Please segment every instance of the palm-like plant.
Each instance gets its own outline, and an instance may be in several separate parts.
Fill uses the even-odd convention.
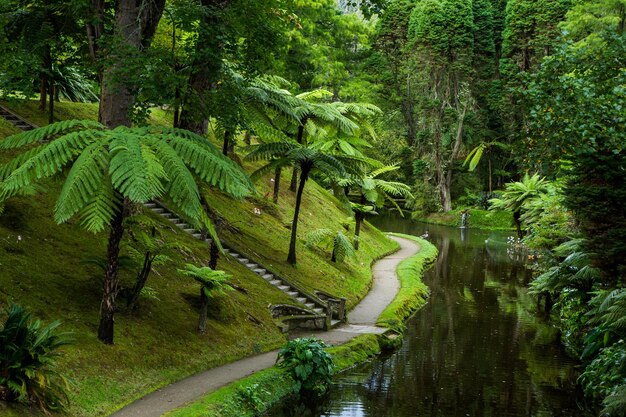
[[[205,138],[181,129],[149,127],[139,128],[118,127],[110,130],[99,123],[91,121],[64,121],[12,136],[0,142],[0,149],[24,148],[28,149],[0,169],[0,202],[31,186],[39,180],[61,173],[66,167],[70,168],[55,207],[54,217],[58,224],[78,215],[84,228],[92,232],[99,232],[109,226],[110,230],[108,244],[103,296],[100,311],[99,339],[108,344],[113,344],[116,298],[119,289],[117,275],[120,244],[124,231],[124,219],[128,214],[129,202],[144,203],[157,198],[168,197],[172,205],[198,227],[206,227],[216,240],[215,231],[201,204],[197,182],[203,182],[216,187],[235,197],[248,195],[253,185],[240,167],[224,156]]]
[[[341,231],[336,231],[326,228],[322,228],[309,233],[306,237],[306,244],[309,246],[315,246],[332,247],[331,258],[331,262],[343,262],[346,258],[353,257],[357,254],[356,253],[349,238],[344,235]]]
[[[226,272],[219,270],[215,270],[208,267],[197,267],[191,264],[186,264],[184,269],[178,269],[178,272],[195,280],[201,285],[200,294],[201,303],[200,308],[200,313],[198,325],[198,331],[203,332],[206,330],[207,313],[209,300],[214,297],[225,294],[226,290],[232,289],[232,286],[227,282],[230,277]]]
[[[343,187],[357,187],[360,195],[360,203],[351,205],[355,216],[355,237],[354,246],[357,251],[359,247],[359,243],[360,229],[363,221],[368,213],[375,213],[375,208],[383,205],[385,201],[389,201],[397,208],[401,215],[403,215],[402,210],[393,197],[413,198],[409,186],[403,183],[383,180],[378,177],[386,173],[394,171],[400,168],[396,165],[387,165],[356,176],[352,176],[338,181],[338,184]]]
[[[0,400],[27,402],[33,401],[45,411],[50,410],[57,410],[67,403],[66,390],[68,386],[67,379],[55,370],[55,365],[59,348],[70,343],[67,334],[58,333],[54,330],[61,324],[57,321],[43,327],[40,321],[32,321],[29,313],[21,307],[13,304],[8,312],[6,320],[0,331]]]
[[[326,175],[342,177],[347,174],[346,168],[354,170],[363,165],[363,160],[359,158],[340,156],[335,156],[292,142],[278,142],[258,145],[251,147],[251,151],[246,158],[250,160],[270,160],[270,162],[252,174],[252,179],[257,178],[266,173],[273,172],[278,168],[291,165],[298,168],[301,174],[296,196],[295,210],[291,230],[291,237],[287,261],[292,265],[296,265],[296,244],[298,220],[304,187],[311,173],[315,171],[322,172]]]
[[[521,225],[521,216],[524,209],[532,200],[536,199],[549,192],[549,185],[548,181],[537,174],[530,176],[526,173],[521,181],[506,184],[505,190],[500,198],[495,198],[490,200],[493,209],[511,210],[513,214],[513,219],[519,239],[523,237],[523,231]]]

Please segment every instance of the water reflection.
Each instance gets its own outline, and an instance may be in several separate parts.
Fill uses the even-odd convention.
[[[579,396],[575,386],[575,364],[560,350],[555,329],[536,319],[532,310],[532,301],[526,292],[525,286],[531,277],[530,271],[523,265],[526,255],[510,248],[504,233],[487,233],[470,229],[454,229],[379,218],[376,225],[382,229],[420,235],[428,229],[430,240],[439,248],[440,254],[435,264],[424,278],[431,291],[430,302],[409,322],[407,334],[401,349],[389,357],[366,364],[338,377],[327,401],[319,405],[311,416],[398,416],[473,416],[589,416],[578,403]],[[275,409],[271,416],[303,416]]]

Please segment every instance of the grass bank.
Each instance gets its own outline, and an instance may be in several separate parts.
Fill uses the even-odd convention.
[[[498,211],[475,209],[469,209],[469,218],[468,223],[470,228],[489,230],[514,230],[512,219],[512,215],[510,211]],[[424,218],[417,219],[418,221],[426,223],[443,225],[457,227],[461,227],[461,216],[464,209],[459,208],[446,213],[432,213]]]
[[[140,397],[161,387],[195,373],[248,356],[277,348],[287,340],[274,323],[267,305],[293,302],[281,292],[228,256],[221,257],[218,267],[228,272],[241,291],[233,291],[211,302],[206,334],[196,333],[199,301],[199,287],[195,282],[176,273],[185,264],[206,265],[209,257],[208,247],[155,215],[164,240],[177,247],[165,264],[156,266],[146,285],[152,289],[150,297],[142,297],[136,312],[125,311],[121,297],[120,310],[116,317],[116,345],[105,346],[96,339],[102,285],[102,270],[85,260],[105,257],[107,233],[95,234],[86,233],[75,220],[59,226],[53,221],[52,213],[62,182],[59,178],[44,182],[38,195],[9,199],[0,220],[0,320],[8,304],[19,303],[44,322],[62,320],[61,330],[72,333],[73,345],[64,348],[58,370],[73,379],[68,415],[79,417],[107,415]],[[340,228],[348,215],[337,201],[313,181],[308,182],[302,204],[298,246],[298,265],[294,268],[286,263],[289,229],[295,197],[288,189],[289,179],[286,174],[279,204],[275,205],[267,195],[271,185],[267,179],[258,184],[258,194],[238,202],[216,192],[207,191],[211,207],[223,220],[222,235],[228,243],[253,259],[260,261],[310,290],[319,289],[347,298],[351,306],[366,294],[371,282],[370,263],[398,246],[370,225],[363,228],[359,257],[344,264],[331,263],[328,251],[307,248],[303,239],[307,232],[320,228]],[[95,118],[97,114],[93,105],[62,103],[56,107],[63,118]],[[0,415],[9,417],[42,415],[37,410],[0,403]],[[15,111],[27,110],[26,117],[39,124],[45,124],[45,113],[39,114],[31,101],[9,106]],[[132,265],[120,272],[121,286],[128,288],[132,286],[140,265]],[[130,255],[133,243],[126,233],[121,255]],[[14,131],[6,125],[0,140]],[[0,163],[7,161],[11,154],[0,154]],[[261,208],[261,214],[255,214],[255,208]],[[246,165],[248,171],[255,167]]]
[[[397,274],[400,281],[400,289],[396,297],[379,316],[377,324],[380,326],[396,329],[407,319],[424,304],[429,294],[428,288],[422,281],[423,272],[430,267],[437,257],[438,251],[436,247],[426,240],[415,236],[402,234],[392,233],[392,235],[408,239],[417,243],[421,250],[415,255],[404,260],[398,265]]]
[[[169,417],[251,417],[262,414],[292,394],[291,386],[293,382],[287,374],[277,367],[272,367],[228,385],[207,395],[191,404],[165,414]],[[395,299],[380,316],[378,324],[402,332],[400,324],[423,305],[428,295],[428,290],[422,281],[422,274],[437,257],[438,252],[435,246],[423,239],[408,235],[394,234],[414,241],[420,245],[420,251],[415,255],[402,261],[397,270],[401,287]],[[390,346],[395,346],[398,339],[390,339],[384,335],[365,334],[357,337],[345,344],[329,348],[338,373],[344,371],[377,355]]]

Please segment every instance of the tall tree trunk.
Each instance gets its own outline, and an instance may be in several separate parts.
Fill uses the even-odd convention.
[[[282,168],[281,167],[277,167],[275,171],[274,181],[273,196],[273,203],[278,204],[279,195],[280,189],[280,184]]]
[[[124,233],[123,223],[126,212],[126,200],[121,205],[111,223],[107,251],[107,267],[105,273],[103,288],[103,293],[100,310],[100,321],[98,331],[98,339],[107,344],[114,344],[114,316],[116,309],[116,299],[119,288],[118,275],[120,243]]]
[[[296,248],[297,230],[298,220],[300,208],[303,192],[311,167],[312,166],[304,165],[300,168],[302,169],[299,186],[297,191],[294,215],[292,223],[291,234],[288,257],[286,261],[292,265],[296,265]]]
[[[124,45],[132,49],[141,50],[148,49],[164,8],[165,0],[152,0],[148,2],[133,0],[118,0],[116,3],[114,33],[120,38]],[[108,54],[111,64],[102,72],[101,91],[101,97],[99,111],[99,121],[107,127],[112,128],[119,126],[131,126],[131,120],[130,115],[135,99],[132,87],[124,82],[123,70],[126,58],[122,50]],[[106,7],[106,6],[95,0],[99,7]],[[102,11],[98,10],[96,14]]]
[[[49,95],[48,93],[49,100],[48,105],[49,103],[48,110],[48,123],[51,124],[54,122],[54,106],[55,86],[54,79],[53,77],[49,77]]]
[[[174,105],[173,122],[173,127],[177,129],[180,125],[180,100],[181,96],[179,87],[176,87],[175,92],[175,101]]]
[[[40,88],[39,107],[38,107],[41,112],[45,111],[46,107],[47,100],[48,82],[48,78],[45,72],[41,70],[40,75]]]
[[[308,116],[302,116],[301,123],[298,127],[297,138],[296,136],[297,143],[302,144],[304,136],[304,128],[308,120]],[[289,190],[295,193],[298,179],[298,170],[295,165],[293,168],[291,180]]]
[[[232,135],[231,131],[225,129],[223,143],[223,147],[222,152],[224,156],[227,156],[229,151],[230,145],[230,139]]]

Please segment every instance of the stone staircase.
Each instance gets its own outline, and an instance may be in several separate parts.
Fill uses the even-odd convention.
[[[307,312],[311,314],[301,316],[304,319],[319,323],[319,319],[323,319],[327,324],[323,327],[328,327],[333,328],[345,320],[345,300],[334,300],[334,305],[329,300],[324,301],[316,295],[312,295],[294,285],[284,278],[242,255],[226,245],[222,240],[222,245],[226,254],[232,257],[256,274],[291,298],[297,305],[303,308],[302,314]],[[148,209],[166,219],[174,225],[195,238],[201,240],[203,239],[203,234],[180,218],[172,211],[167,208],[164,204],[158,201],[153,201],[143,205]],[[207,243],[211,242],[211,238],[204,238]],[[299,316],[289,316],[295,320]]]
[[[31,130],[37,128],[38,126],[14,113],[12,111],[1,105],[0,106],[0,116],[19,129],[25,131]]]

